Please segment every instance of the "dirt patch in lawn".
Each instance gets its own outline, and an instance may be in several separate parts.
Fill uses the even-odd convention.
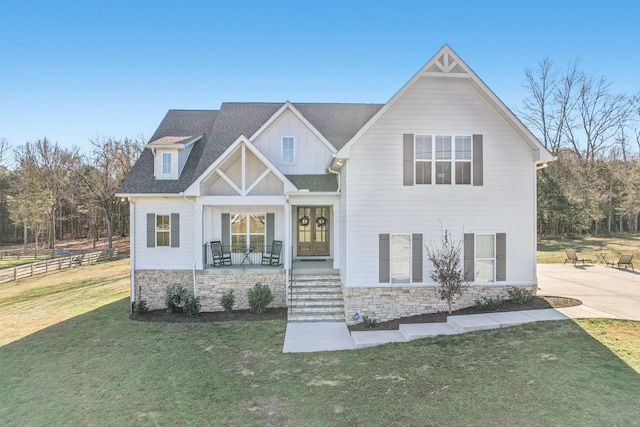
[[[133,314],[129,317],[133,320],[152,322],[185,323],[210,322],[245,321],[287,320],[287,308],[268,308],[262,313],[253,313],[248,310],[235,310],[230,313],[224,311],[218,312],[201,312],[197,317],[192,317],[182,313],[170,314],[165,310],[152,310],[142,315]]]
[[[551,296],[536,296],[529,303],[518,305],[510,301],[506,301],[499,306],[492,310],[482,310],[474,306],[453,311],[451,315],[462,315],[527,310],[557,308],[569,307],[581,305],[581,301],[571,298]],[[406,317],[378,323],[372,328],[368,328],[362,323],[349,326],[349,331],[393,330],[398,330],[400,324],[446,322],[449,315],[447,312],[438,312]]]

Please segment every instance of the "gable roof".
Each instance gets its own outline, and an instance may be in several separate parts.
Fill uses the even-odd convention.
[[[420,78],[426,76],[465,78],[469,79],[475,89],[512,128],[531,149],[538,152],[536,161],[545,162],[554,160],[553,156],[546,148],[533,134],[494,93],[449,46],[445,44],[399,91],[360,128],[357,132],[339,151],[335,157],[349,158],[351,146]]]
[[[170,110],[167,114],[150,140],[152,143],[163,138],[169,141],[176,137],[187,135],[203,135],[196,143],[178,180],[155,180],[154,175],[154,165],[153,154],[149,148],[145,149],[120,188],[117,194],[165,194],[182,193],[192,184],[242,135],[248,137],[253,135],[282,108],[285,103],[232,103],[222,103],[220,110]],[[359,104],[291,103],[308,121],[317,130],[337,149],[341,148],[384,104]],[[324,190],[332,186],[320,184],[314,186]]]
[[[169,110],[150,140],[155,141],[165,137],[185,135],[204,135],[195,144],[178,180],[156,180],[154,176],[154,157],[150,148],[145,148],[118,190],[118,194],[165,194],[178,193],[184,190],[195,178],[194,176],[197,164],[212,126],[216,119],[218,111],[212,110]]]

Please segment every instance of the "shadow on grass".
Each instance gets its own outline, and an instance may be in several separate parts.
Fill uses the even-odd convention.
[[[282,354],[285,321],[202,323],[135,322],[129,319],[129,298],[125,298],[45,329],[0,348],[0,425],[123,425],[142,424],[173,425],[424,425],[424,419],[436,425],[633,425],[639,417],[640,376],[622,360],[572,321],[548,322],[447,337],[439,337],[352,351],[296,354]]]

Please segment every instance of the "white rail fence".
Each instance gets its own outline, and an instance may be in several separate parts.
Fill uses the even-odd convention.
[[[9,282],[50,272],[78,266],[91,264],[101,260],[117,257],[118,253],[117,249],[105,249],[107,250],[93,251],[72,255],[65,257],[55,258],[24,265],[2,269],[0,271],[0,284]]]

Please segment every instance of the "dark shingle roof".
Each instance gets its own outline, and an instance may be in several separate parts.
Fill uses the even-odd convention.
[[[155,180],[153,175],[154,171],[153,156],[150,149],[145,149],[118,191],[121,194],[144,194],[179,193],[184,191],[234,142],[242,135],[250,137],[282,107],[283,103],[222,103],[220,110],[170,110],[160,124],[150,141],[165,137],[172,137],[188,135],[204,135],[194,145],[191,153],[178,180]],[[384,104],[331,104],[293,103],[296,109],[337,149],[341,149],[369,119],[381,108]],[[299,188],[307,188],[311,191],[336,191],[337,185],[334,175],[300,175],[291,181]]]
[[[334,174],[322,174],[320,175],[284,175],[299,189],[307,189],[311,192],[335,192],[338,188],[338,177]]]

